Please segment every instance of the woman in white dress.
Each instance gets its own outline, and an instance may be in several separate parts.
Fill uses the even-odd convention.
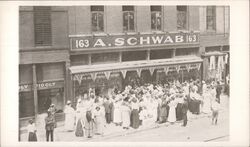
[[[127,103],[128,102],[124,102],[121,107],[122,115],[122,123],[123,129],[129,129],[130,123],[130,108]]]
[[[65,123],[64,127],[66,131],[74,131],[75,115],[75,111],[71,106],[71,101],[67,101],[67,105],[66,105],[64,110],[65,116]]]
[[[168,104],[170,109],[169,110],[168,120],[170,123],[174,123],[176,120],[176,108],[177,104],[174,98],[172,98],[172,100],[168,103],[170,104]]]
[[[122,120],[121,109],[121,101],[120,100],[116,100],[118,101],[114,102],[114,119],[113,122],[117,125],[115,126],[121,125]]]
[[[104,124],[105,119],[104,121],[103,116],[105,115],[101,109],[100,106],[96,106],[94,110],[93,109],[93,113],[95,128],[95,134],[99,135],[103,135],[104,126],[105,122]]]
[[[203,96],[203,103],[202,112],[206,114],[211,113],[211,97],[212,97],[210,93],[210,89],[208,86],[206,91],[204,91]]]

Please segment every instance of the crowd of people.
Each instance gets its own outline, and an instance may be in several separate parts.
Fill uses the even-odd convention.
[[[115,90],[108,96],[98,95],[97,97],[94,92],[86,93],[81,97],[79,97],[76,106],[76,111],[71,105],[70,101],[67,102],[67,106],[65,108],[65,129],[69,131],[75,131],[75,135],[79,137],[85,136],[90,138],[94,135],[102,135],[104,132],[104,127],[111,123],[121,127],[126,130],[131,128],[135,129],[155,123],[162,123],[169,122],[172,124],[177,121],[183,121],[182,127],[187,125],[187,112],[189,111],[194,114],[198,114],[203,113],[212,114],[213,118],[213,124],[217,123],[218,112],[220,100],[220,96],[222,89],[219,82],[217,83],[213,82],[207,83],[204,81],[200,82],[199,80],[193,81],[181,83],[177,81],[167,83],[163,85],[161,84],[146,84],[139,86],[135,86],[133,87],[129,85],[125,87],[124,91]]]
[[[72,107],[71,101],[67,101],[64,111],[65,115],[65,121],[64,126],[65,130],[74,132],[76,137],[85,137],[90,138],[94,135],[103,135],[105,126],[109,125],[110,123],[114,123],[117,127],[121,127],[125,130],[133,128],[136,129],[157,123],[162,123],[169,122],[173,124],[177,121],[183,121],[182,126],[185,127],[188,121],[187,112],[189,111],[194,114],[198,114],[202,113],[211,114],[212,118],[212,124],[217,124],[218,112],[220,108],[220,96],[222,91],[222,87],[219,82],[212,81],[208,83],[208,82],[196,80],[180,83],[179,81],[169,82],[164,84],[146,84],[139,86],[131,86],[129,85],[125,87],[124,91],[119,91],[116,89],[108,96],[100,95],[96,95],[92,89],[89,93],[85,93],[82,97],[78,97],[77,103],[75,109]],[[56,126],[54,115],[55,112],[53,104],[52,104],[48,111],[48,115],[45,119],[46,138],[48,142],[50,137],[53,142],[53,131]],[[31,131],[30,135],[33,135],[33,141],[37,139],[34,136],[34,129],[31,125]]]

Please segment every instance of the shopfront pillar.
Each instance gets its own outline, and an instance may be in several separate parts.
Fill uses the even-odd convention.
[[[122,60],[122,52],[119,52],[119,61],[121,64]]]
[[[88,65],[91,65],[91,54],[88,54]]]
[[[70,73],[69,69],[70,65],[70,61],[66,61],[65,64],[65,77],[64,88],[65,86],[64,94],[65,96],[64,101],[64,105],[65,105],[67,100],[71,100],[72,102],[71,97],[72,99],[70,92],[71,92],[70,89],[71,85],[70,87],[71,80],[70,79],[70,75],[69,71]]]
[[[146,60],[150,60],[150,50],[147,50]]]
[[[177,48],[173,49],[172,56],[173,59],[176,55],[176,49]]]
[[[35,114],[35,118],[37,118],[38,112],[38,100],[37,89],[37,85],[36,87],[37,83],[36,69],[36,65],[34,64],[32,65],[33,75],[33,87],[34,101],[34,107],[35,111],[34,109]]]
[[[209,69],[208,65],[209,67],[208,57],[204,57],[203,62],[203,69],[202,67],[203,71],[202,70],[203,74],[202,73],[203,77],[202,75],[203,79],[201,80],[207,80],[208,78],[208,67]]]

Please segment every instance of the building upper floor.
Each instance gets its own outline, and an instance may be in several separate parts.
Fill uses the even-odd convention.
[[[228,35],[229,33],[229,6],[187,6],[183,5],[171,6],[165,6],[153,5],[149,6],[134,5],[136,6],[128,5],[111,6],[107,5],[95,5],[91,6],[21,6],[19,10],[19,45],[21,51],[51,49],[59,50],[63,49],[66,50],[70,48],[70,37],[83,36],[104,36],[120,34],[121,35],[151,33],[153,34],[171,32],[199,32],[201,36]],[[215,37],[209,37],[212,39]]]

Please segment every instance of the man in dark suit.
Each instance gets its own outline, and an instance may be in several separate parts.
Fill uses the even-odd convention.
[[[222,86],[221,86],[219,81],[217,81],[216,92],[216,98],[218,102],[219,104],[220,102],[220,97],[222,89]]]
[[[187,99],[185,96],[184,101],[182,105],[182,111],[183,125],[181,125],[185,127],[187,124],[187,118],[188,104]]]
[[[45,123],[46,137],[46,141],[49,141],[49,135],[50,137],[52,142],[53,142],[54,130],[56,122],[54,117],[51,112],[52,111],[47,111],[48,116],[45,118]]]
[[[103,106],[104,104],[105,112],[105,116],[107,124],[110,124],[111,120],[111,103],[108,97],[106,97]]]

